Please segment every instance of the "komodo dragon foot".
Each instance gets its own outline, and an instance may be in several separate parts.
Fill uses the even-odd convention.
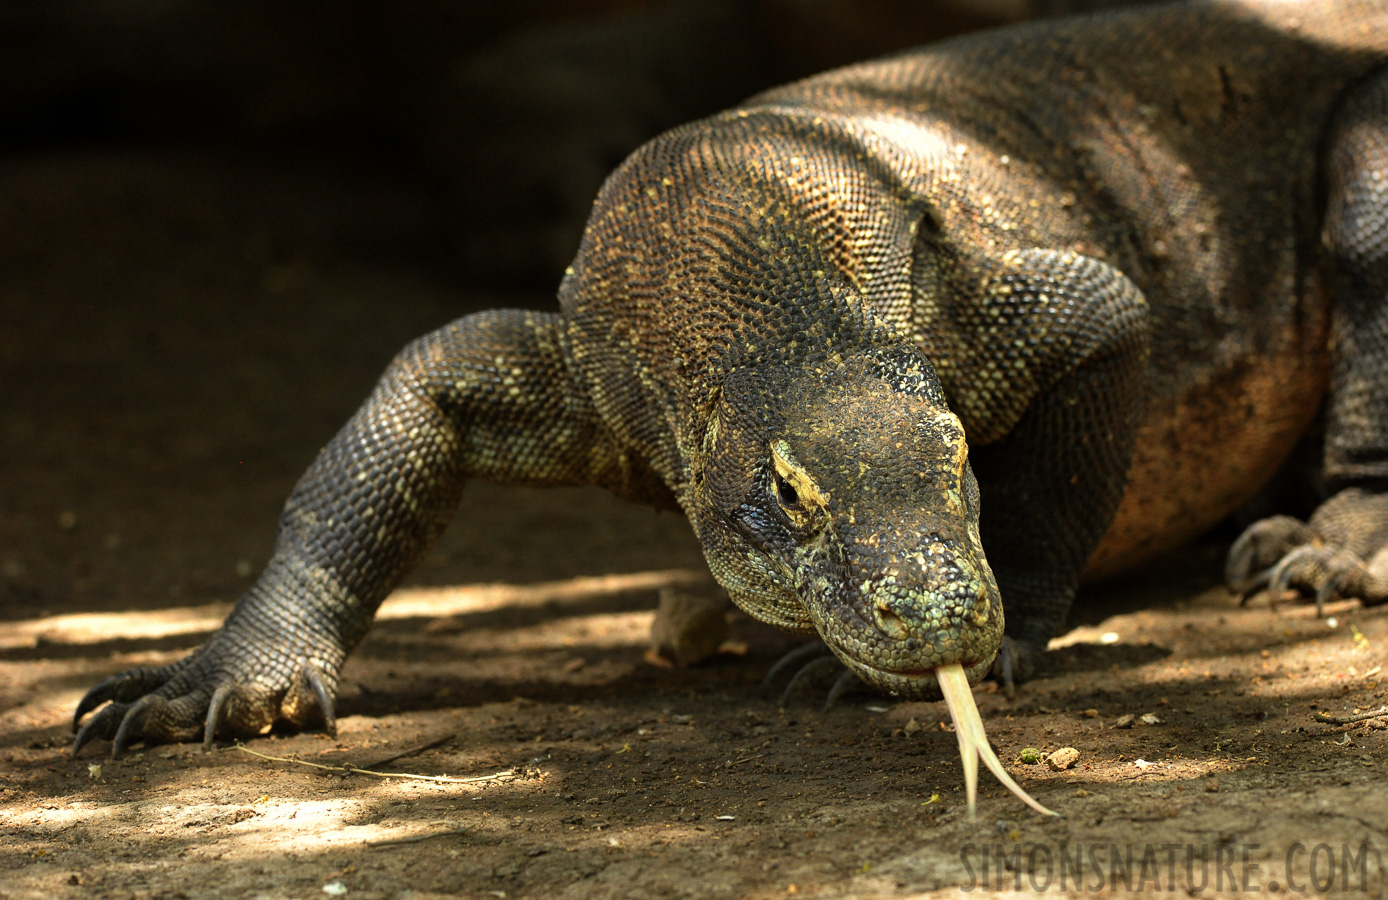
[[[1288,516],[1275,516],[1252,524],[1232,545],[1226,565],[1226,582],[1244,600],[1263,591],[1275,596],[1291,590],[1313,599],[1320,615],[1325,602],[1333,597],[1358,598],[1366,606],[1388,602],[1388,496],[1350,487],[1324,502],[1306,523]]]
[[[111,757],[118,757],[130,744],[190,741],[200,737],[209,749],[217,736],[250,735],[262,732],[280,720],[301,728],[321,727],[331,734],[337,732],[334,700],[339,662],[316,655],[271,650],[263,633],[252,638],[226,626],[193,654],[168,666],[134,668],[105,679],[88,691],[75,710],[73,756],[92,740],[112,740]],[[107,701],[112,701],[83,724],[82,717]]]
[[[1034,644],[1028,641],[1015,639],[1005,635],[994,663],[991,674],[996,680],[1009,698],[1014,697],[1016,685],[1029,680],[1039,668],[1041,658],[1046,651],[1046,643]]]
[[[795,690],[803,685],[818,683],[821,675],[836,674],[834,682],[827,695],[823,708],[826,712],[844,695],[869,690],[865,683],[839,661],[822,641],[812,640],[786,653],[768,670],[759,687],[759,696],[764,699],[770,696],[772,688],[779,678],[787,673],[792,673],[778,700],[778,706],[786,706]]]

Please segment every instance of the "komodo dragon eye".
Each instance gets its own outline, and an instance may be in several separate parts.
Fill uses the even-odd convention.
[[[777,499],[781,506],[788,511],[797,511],[801,510],[799,494],[791,484],[778,473],[775,477],[774,484]]]
[[[787,442],[782,439],[772,442],[771,451],[772,472],[771,489],[783,515],[795,529],[812,529],[819,518],[819,514],[827,505],[827,497],[822,493],[812,477],[796,460]]]

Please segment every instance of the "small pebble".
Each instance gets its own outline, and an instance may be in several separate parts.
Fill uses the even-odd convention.
[[[1045,760],[1046,765],[1053,771],[1061,771],[1071,768],[1078,760],[1080,755],[1077,749],[1070,747],[1064,747],[1050,754]]]

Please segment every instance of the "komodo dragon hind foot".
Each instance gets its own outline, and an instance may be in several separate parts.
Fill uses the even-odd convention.
[[[1264,590],[1274,598],[1290,591],[1315,600],[1318,614],[1323,614],[1324,603],[1332,598],[1359,599],[1365,606],[1388,602],[1388,496],[1350,487],[1323,503],[1307,523],[1283,515],[1262,520],[1249,527],[1230,548],[1225,577],[1230,588],[1246,599]]]

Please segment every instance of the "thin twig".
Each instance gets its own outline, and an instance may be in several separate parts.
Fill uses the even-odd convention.
[[[469,830],[461,825],[450,829],[396,838],[377,840],[369,840],[365,842],[368,847],[378,849],[398,845],[412,844],[439,837],[465,834]]]
[[[1322,712],[1315,713],[1314,718],[1320,722],[1338,725],[1351,724],[1356,722],[1388,716],[1388,706],[1384,706],[1377,709],[1358,713],[1339,715]]]
[[[354,772],[363,769],[373,769],[390,764],[404,758],[413,756],[446,743],[456,737],[455,733],[448,733],[431,741],[406,750],[400,753],[368,763],[361,767],[351,767]]]
[[[744,757],[727,762],[726,765],[730,767],[736,765],[762,758],[766,755],[764,754],[756,754],[756,755]]]
[[[383,778],[397,778],[442,783],[456,783],[460,784],[488,782],[518,777],[518,773],[513,768],[490,775],[465,778],[455,778],[443,776],[428,776],[406,773],[385,773],[361,768],[325,765],[292,758],[270,756],[250,749],[239,743],[232,748],[269,761],[291,763],[323,770],[339,772],[346,774],[360,774]]]

